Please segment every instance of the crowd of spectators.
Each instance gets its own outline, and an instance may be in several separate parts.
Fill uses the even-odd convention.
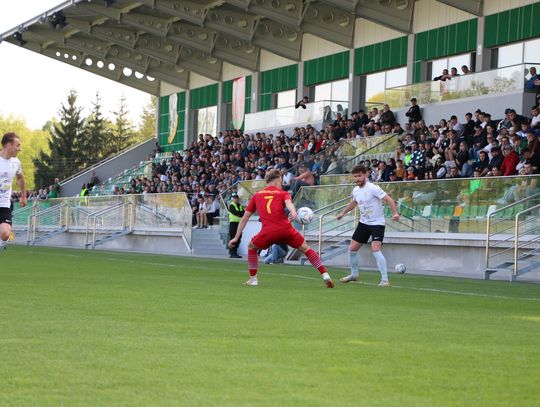
[[[171,160],[153,164],[151,177],[133,177],[127,189],[115,187],[114,194],[142,194],[166,192],[186,192],[190,198],[194,214],[194,226],[202,228],[211,226],[211,218],[219,213],[219,195],[241,181],[262,180],[269,169],[278,168],[283,172],[285,187],[295,194],[301,186],[317,184],[320,174],[345,172],[341,167],[343,158],[340,154],[340,141],[387,134],[398,134],[398,147],[394,156],[382,161],[375,159],[363,162],[370,170],[369,179],[377,182],[468,177],[481,177],[538,174],[540,166],[540,109],[537,103],[530,111],[530,117],[519,116],[513,108],[505,109],[505,117],[495,121],[490,114],[479,109],[464,116],[461,121],[455,115],[440,120],[438,124],[427,125],[422,118],[421,111],[414,98],[411,107],[406,114],[409,120],[402,128],[387,104],[380,110],[373,108],[367,113],[361,110],[346,118],[340,114],[323,129],[318,130],[309,125],[297,128],[288,136],[283,130],[275,134],[245,134],[238,130],[222,131],[216,137],[201,134],[186,150],[172,154]]]
[[[60,189],[60,179],[56,178],[53,185],[43,188],[35,190],[27,190],[26,193],[27,201],[30,202],[37,201],[41,201],[45,200],[59,197]],[[14,191],[11,195],[11,199],[12,203],[18,203],[21,197],[21,191]]]

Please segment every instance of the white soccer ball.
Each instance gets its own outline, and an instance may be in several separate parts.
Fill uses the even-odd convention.
[[[404,264],[400,263],[395,266],[395,271],[402,274],[406,272],[406,266]]]
[[[313,219],[314,215],[312,210],[310,208],[306,207],[302,207],[297,210],[297,216],[296,220],[300,223],[305,225],[306,224],[310,223]]]

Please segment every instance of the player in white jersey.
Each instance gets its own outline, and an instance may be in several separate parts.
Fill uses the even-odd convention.
[[[12,213],[11,196],[13,179],[16,177],[21,193],[21,197],[19,202],[21,207],[26,206],[27,202],[25,184],[20,162],[17,155],[21,149],[21,145],[19,137],[14,133],[6,133],[2,138],[1,144],[3,149],[0,152],[0,250],[5,248],[6,243],[12,234]]]
[[[360,211],[360,221],[353,234],[349,249],[349,253],[351,274],[341,279],[341,282],[346,283],[358,280],[358,252],[362,244],[366,244],[371,236],[372,239],[371,249],[381,276],[379,287],[385,287],[389,286],[386,260],[381,251],[385,228],[385,221],[382,201],[389,205],[393,214],[393,220],[399,220],[399,216],[396,205],[393,199],[377,185],[373,184],[367,180],[367,169],[362,166],[355,166],[352,171],[356,185],[352,192],[352,199],[342,212],[337,215],[338,220],[342,219],[346,214],[358,206]]]

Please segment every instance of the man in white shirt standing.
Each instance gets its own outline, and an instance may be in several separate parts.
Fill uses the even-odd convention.
[[[341,279],[341,282],[346,283],[358,280],[358,273],[359,263],[357,254],[362,245],[367,243],[370,237],[372,238],[371,249],[381,276],[379,287],[388,287],[389,285],[386,260],[381,251],[385,228],[385,221],[382,201],[389,205],[392,211],[394,221],[400,220],[396,205],[393,199],[378,186],[373,184],[367,180],[367,169],[362,166],[357,166],[352,169],[352,173],[356,184],[352,192],[352,199],[342,212],[337,215],[338,220],[342,219],[346,214],[358,206],[360,211],[360,221],[353,234],[349,249],[349,253],[351,274]]]
[[[20,162],[17,155],[21,149],[21,145],[19,137],[14,133],[6,133],[3,137],[1,142],[2,148],[0,152],[0,250],[5,249],[8,240],[12,234],[12,208],[11,199],[13,178],[17,177],[17,183],[21,192],[21,197],[19,202],[21,207],[26,206],[27,202],[25,184]]]

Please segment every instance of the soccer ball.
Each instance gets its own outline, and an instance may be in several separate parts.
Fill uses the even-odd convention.
[[[306,224],[310,223],[313,219],[314,215],[312,210],[310,208],[306,207],[302,207],[297,210],[297,216],[296,220],[300,223],[305,225]]]
[[[406,272],[406,266],[404,264],[400,263],[395,266],[395,271],[402,274]]]

